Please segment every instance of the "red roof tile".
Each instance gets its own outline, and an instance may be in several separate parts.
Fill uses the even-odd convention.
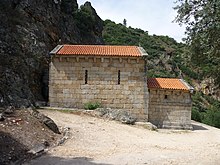
[[[139,47],[135,46],[118,46],[100,45],[64,45],[59,49],[57,50],[55,54],[60,55],[84,55],[82,56],[88,55],[107,56],[133,56],[135,57],[142,56],[142,52]]]
[[[183,80],[179,79],[171,78],[150,78],[147,80],[148,88],[153,88],[166,89],[181,90],[189,90],[189,88],[185,85],[187,84],[184,84]]]

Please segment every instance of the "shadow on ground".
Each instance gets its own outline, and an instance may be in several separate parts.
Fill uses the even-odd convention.
[[[192,124],[193,130],[193,131],[196,130],[208,130],[208,129],[200,125],[196,124]]]
[[[0,131],[0,164],[11,164],[13,162],[15,163],[16,161],[19,165],[19,162],[23,162],[21,161],[26,158],[32,156],[29,154],[27,154],[28,148],[19,142],[15,139],[8,133]]]
[[[111,164],[106,164],[100,163],[102,164],[92,162],[93,160],[93,159],[85,157],[80,157],[68,158],[56,157],[48,155],[44,155],[44,156],[38,158],[24,164],[25,165],[109,165]]]

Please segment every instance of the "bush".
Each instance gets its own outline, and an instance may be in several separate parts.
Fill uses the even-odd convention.
[[[91,103],[93,102],[89,102],[84,105],[84,109],[89,110],[87,109],[92,110],[93,110],[98,108],[102,106],[101,105],[99,102]]]
[[[199,111],[195,108],[192,108],[191,117],[191,119],[196,121],[201,122],[201,115]]]
[[[205,117],[203,121],[202,122],[209,125],[219,128],[220,128],[220,109],[219,111],[218,107],[213,106],[208,109],[206,115],[205,113]]]
[[[193,101],[192,116],[192,120],[193,120],[207,124],[215,127],[220,128],[220,102],[217,100],[210,96],[205,95],[200,92],[195,92],[192,97]]]

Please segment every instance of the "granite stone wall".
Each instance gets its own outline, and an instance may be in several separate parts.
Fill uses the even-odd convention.
[[[144,82],[144,69],[145,63],[142,57],[103,57],[92,57],[72,56],[70,57],[53,57],[50,65],[49,96],[49,100],[50,106],[57,107],[64,107],[83,108],[85,103],[92,102],[99,102],[104,107],[114,108],[127,110],[134,115],[140,120],[147,120],[147,113],[146,111],[147,107],[145,99],[144,91],[146,91],[146,82]]]
[[[149,102],[149,121],[155,125],[160,128],[165,128],[184,129],[191,129],[191,111],[192,103],[190,94],[188,91],[174,90],[162,90],[150,89],[150,94],[149,92],[150,97]]]

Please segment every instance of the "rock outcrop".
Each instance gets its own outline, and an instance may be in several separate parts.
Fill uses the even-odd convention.
[[[58,127],[54,121],[50,118],[48,117],[36,110],[32,110],[32,115],[42,123],[44,124],[51,130],[55,133],[57,134],[61,134]]]
[[[103,44],[101,33],[103,28],[101,20],[89,2],[85,3],[79,10],[78,5],[76,0],[46,0],[48,1],[42,0],[37,1],[33,0],[1,0],[0,3],[0,66],[0,106],[4,106],[11,105],[17,107],[25,106],[26,107],[33,105],[36,100],[47,100],[48,96],[48,76],[49,52],[58,44]]]

